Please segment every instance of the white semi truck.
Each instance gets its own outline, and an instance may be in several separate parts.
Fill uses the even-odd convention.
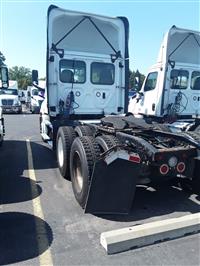
[[[42,103],[44,99],[44,95],[45,91],[46,81],[38,81],[37,84],[35,83],[32,84],[32,86],[28,86],[27,89],[26,94],[26,98],[25,102],[28,109],[31,113],[39,113],[41,106]]]
[[[157,61],[157,63],[151,67],[140,91],[136,96],[130,100],[129,111],[136,116],[150,118],[155,121],[169,123],[170,128],[173,130],[187,131],[188,130],[200,130],[200,47],[200,32],[178,28],[173,26],[166,34],[161,45]]]
[[[198,173],[200,166],[199,162],[196,158],[200,144],[200,137],[197,133],[191,134],[182,134],[170,133],[164,126],[157,123],[149,123],[143,119],[139,119],[132,116],[126,116],[128,109],[128,84],[129,62],[128,45],[129,23],[125,17],[109,17],[86,13],[65,10],[51,5],[48,10],[47,39],[47,79],[46,98],[43,102],[40,115],[41,133],[43,140],[52,144],[52,148],[56,151],[59,170],[62,176],[71,179],[73,191],[76,199],[86,212],[99,213],[126,213],[130,211],[136,188],[136,184],[158,179],[165,180],[176,176],[190,180],[192,188],[200,192],[200,179]],[[38,75],[37,71],[33,71],[32,79],[36,84]]]

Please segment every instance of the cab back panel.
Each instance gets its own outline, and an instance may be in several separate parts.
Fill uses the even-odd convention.
[[[127,40],[128,36],[125,24],[121,18],[111,18],[65,10],[57,8],[50,9],[48,20],[48,28],[47,77],[48,103],[50,115],[55,116],[61,112],[61,102],[65,109],[69,98],[70,91],[73,93],[73,103],[70,111],[72,114],[89,115],[109,114],[114,113],[122,113],[126,111],[127,105],[125,98],[126,91],[125,87],[127,86],[125,76],[128,69],[127,58]],[[74,81],[72,82],[62,75],[64,70],[67,76],[71,70],[74,76]]]

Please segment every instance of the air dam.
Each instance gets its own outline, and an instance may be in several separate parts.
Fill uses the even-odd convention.
[[[177,238],[185,236],[189,234],[193,234],[199,232],[200,232],[200,213],[195,213],[197,214],[192,214],[177,218],[173,218],[149,223],[125,228],[101,233],[100,240],[101,245],[104,247],[108,254],[112,254],[121,252],[136,248],[145,246],[168,240]]]

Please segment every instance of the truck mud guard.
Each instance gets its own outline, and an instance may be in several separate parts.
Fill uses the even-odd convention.
[[[114,152],[110,154],[104,158],[97,161],[94,168],[89,191],[85,208],[85,213],[106,214],[127,214],[130,212],[134,197],[135,193],[136,185],[140,172],[142,166],[140,157],[137,155],[130,155],[122,150],[121,155]]]

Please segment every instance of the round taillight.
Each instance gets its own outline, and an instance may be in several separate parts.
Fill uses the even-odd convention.
[[[177,165],[177,170],[179,173],[183,173],[184,172],[186,167],[184,162],[179,162]]]
[[[169,166],[166,164],[162,164],[160,167],[160,172],[162,175],[166,175],[169,171]]]

